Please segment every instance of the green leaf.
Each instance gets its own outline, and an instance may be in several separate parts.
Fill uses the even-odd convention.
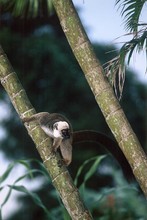
[[[82,172],[82,171],[86,164],[87,164],[96,158],[97,157],[92,157],[94,158],[91,158],[85,161],[84,162],[79,168],[76,176],[74,182],[75,185],[77,185],[78,179],[80,175]]]
[[[142,10],[144,5],[146,2],[146,0],[123,0],[119,1],[121,0],[116,0],[116,5],[120,4],[119,8],[122,7],[121,14],[122,17],[123,15],[126,25],[126,29],[131,30],[129,31],[137,32],[138,30],[138,26],[139,20],[141,13]]]
[[[27,161],[25,160],[17,160],[15,161],[8,165],[8,166],[6,170],[3,174],[4,175],[0,176],[0,184],[6,180],[14,167],[17,163],[19,163],[25,167],[26,169],[30,170],[30,165],[29,167],[28,159]]]
[[[97,168],[98,164],[100,163],[102,159],[106,157],[104,154],[103,156],[99,156],[93,157],[85,161],[84,162],[79,168],[76,176],[74,181],[75,185],[77,185],[78,179],[82,172],[85,166],[92,161],[94,161],[94,163],[90,169],[85,176],[84,181],[85,184],[86,182],[93,174]]]
[[[53,7],[52,2],[51,0],[40,1],[40,0],[6,0],[5,1],[1,0],[0,2],[0,6],[4,6],[6,11],[12,11],[13,15],[23,17],[36,17],[41,15],[42,17],[43,15],[45,16],[53,11]]]
[[[9,198],[11,194],[12,190],[10,188],[2,204],[1,203],[1,207],[3,207],[5,205]],[[3,186],[3,188],[4,188],[4,187]]]
[[[49,13],[53,12],[54,9],[53,8],[52,0],[47,0],[47,4],[48,12],[51,12]]]
[[[2,182],[8,177],[12,170],[15,164],[19,163],[20,164],[24,166],[28,171],[23,175],[19,177],[14,181],[14,185],[28,176],[31,176],[29,177],[33,178],[33,173],[40,173],[44,176],[46,176],[49,181],[49,176],[44,166],[40,161],[32,159],[29,160],[17,160],[9,165],[7,169],[1,177],[1,182]],[[10,188],[1,206],[4,206],[10,197],[12,190],[11,188]],[[28,165],[32,162],[37,162],[41,169],[31,169],[30,165]],[[1,187],[0,190],[3,190],[4,187]]]
[[[7,169],[6,170],[3,174],[4,175],[0,176],[0,183],[4,182],[8,177],[12,170],[16,164],[20,164],[24,166],[28,171],[26,175],[26,176],[29,175],[32,179],[33,177],[33,175],[31,175],[35,172],[38,172],[47,177],[47,179],[49,179],[49,175],[46,169],[42,163],[43,162],[38,161],[40,160],[32,159],[28,159],[30,160],[17,160],[8,165]],[[39,165],[40,169],[31,169],[30,163],[33,163],[31,162],[35,162]]]
[[[50,214],[47,208],[46,208],[37,194],[30,191],[25,187],[21,185],[18,186],[14,185],[8,185],[8,188],[9,186],[12,191],[12,189],[17,191],[20,192],[24,193],[31,197],[35,204],[42,208],[49,218]]]
[[[4,206],[10,197],[12,190],[11,188],[10,188],[1,206]],[[27,176],[30,175],[30,172],[27,172],[27,173],[21,176],[16,180],[15,179],[14,185],[23,179]],[[3,186],[3,188],[4,188],[4,187]]]
[[[83,195],[84,198],[85,192],[85,187],[86,183],[90,178],[96,171],[98,166],[102,159],[103,159],[107,156],[98,156],[89,170],[86,174],[84,178],[84,180],[80,187],[81,194]]]
[[[98,156],[96,160],[95,160],[93,164],[89,170],[86,174],[84,178],[84,179],[85,184],[88,180],[88,178],[89,180],[91,176],[96,172],[97,168],[100,163],[106,156],[104,155],[100,156]]]
[[[0,176],[0,184],[5,181],[8,177],[13,168],[15,164],[16,163],[11,163],[7,168],[5,172],[4,172],[2,176]]]
[[[28,14],[31,15],[32,13],[32,17],[36,17],[38,13],[39,3],[38,1],[30,0],[29,1]]]

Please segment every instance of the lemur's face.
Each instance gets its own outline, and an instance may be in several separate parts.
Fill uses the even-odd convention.
[[[68,129],[62,129],[61,131],[63,139],[69,139],[70,137],[70,130]]]
[[[54,136],[54,137],[59,138],[59,137],[63,139],[69,139],[70,137],[70,131],[69,124],[67,122],[63,121],[58,121],[60,122],[56,122],[53,127],[54,131],[53,130]]]

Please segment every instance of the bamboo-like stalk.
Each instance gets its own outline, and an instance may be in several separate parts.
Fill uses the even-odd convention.
[[[147,158],[139,142],[128,121],[118,101],[115,96],[112,88],[107,79],[105,78],[103,69],[93,50],[92,46],[87,36],[72,2],[71,0],[52,0],[54,7],[56,11],[61,24],[63,30],[65,34],[73,52],[77,60],[83,71],[91,89],[100,108],[104,116],[106,121],[117,141],[119,145],[126,157],[132,168],[133,172],[141,187],[146,197],[147,197]]]
[[[91,215],[84,205],[80,197],[78,190],[73,183],[68,171],[65,166],[61,166],[59,163],[60,157],[52,153],[52,144],[50,138],[47,136],[45,134],[38,124],[33,123],[26,125],[29,134],[32,138],[47,170],[49,173],[53,183],[55,187],[58,191],[65,207],[73,220],[90,220],[92,219]],[[7,56],[4,53],[0,45],[0,79],[1,83],[5,89],[9,96],[17,112],[21,118],[25,116],[30,116],[34,114],[36,110],[32,106],[17,76],[8,60]]]

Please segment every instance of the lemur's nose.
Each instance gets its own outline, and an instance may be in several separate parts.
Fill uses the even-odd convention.
[[[70,134],[68,129],[64,129],[60,132],[62,132],[62,135],[63,139],[67,139],[70,138]]]

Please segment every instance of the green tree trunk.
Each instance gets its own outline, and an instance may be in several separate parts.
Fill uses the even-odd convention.
[[[29,134],[32,138],[41,157],[46,168],[49,173],[53,183],[55,187],[58,191],[63,202],[63,203],[70,215],[73,220],[91,220],[92,218],[89,212],[85,207],[80,197],[78,190],[73,183],[68,171],[65,166],[60,166],[59,161],[61,158],[57,155],[52,153],[52,146],[50,138],[47,136],[45,134],[38,124],[32,124],[25,125]],[[17,112],[21,118],[30,116],[36,113],[34,109],[29,101],[27,96],[18,78],[2,49],[0,45],[0,79],[1,83],[7,92]]]
[[[104,75],[104,71],[101,65],[94,52],[91,44],[87,36],[81,23],[77,13],[71,0],[52,0],[55,9],[59,18],[61,25],[69,43],[74,54],[77,60],[83,71],[91,89],[100,108],[104,116],[106,121],[117,141],[121,149],[125,155],[132,168],[133,172],[141,187],[147,198],[147,159],[145,154],[139,142],[128,121],[119,103],[114,94],[113,90],[111,86],[108,82]]]

